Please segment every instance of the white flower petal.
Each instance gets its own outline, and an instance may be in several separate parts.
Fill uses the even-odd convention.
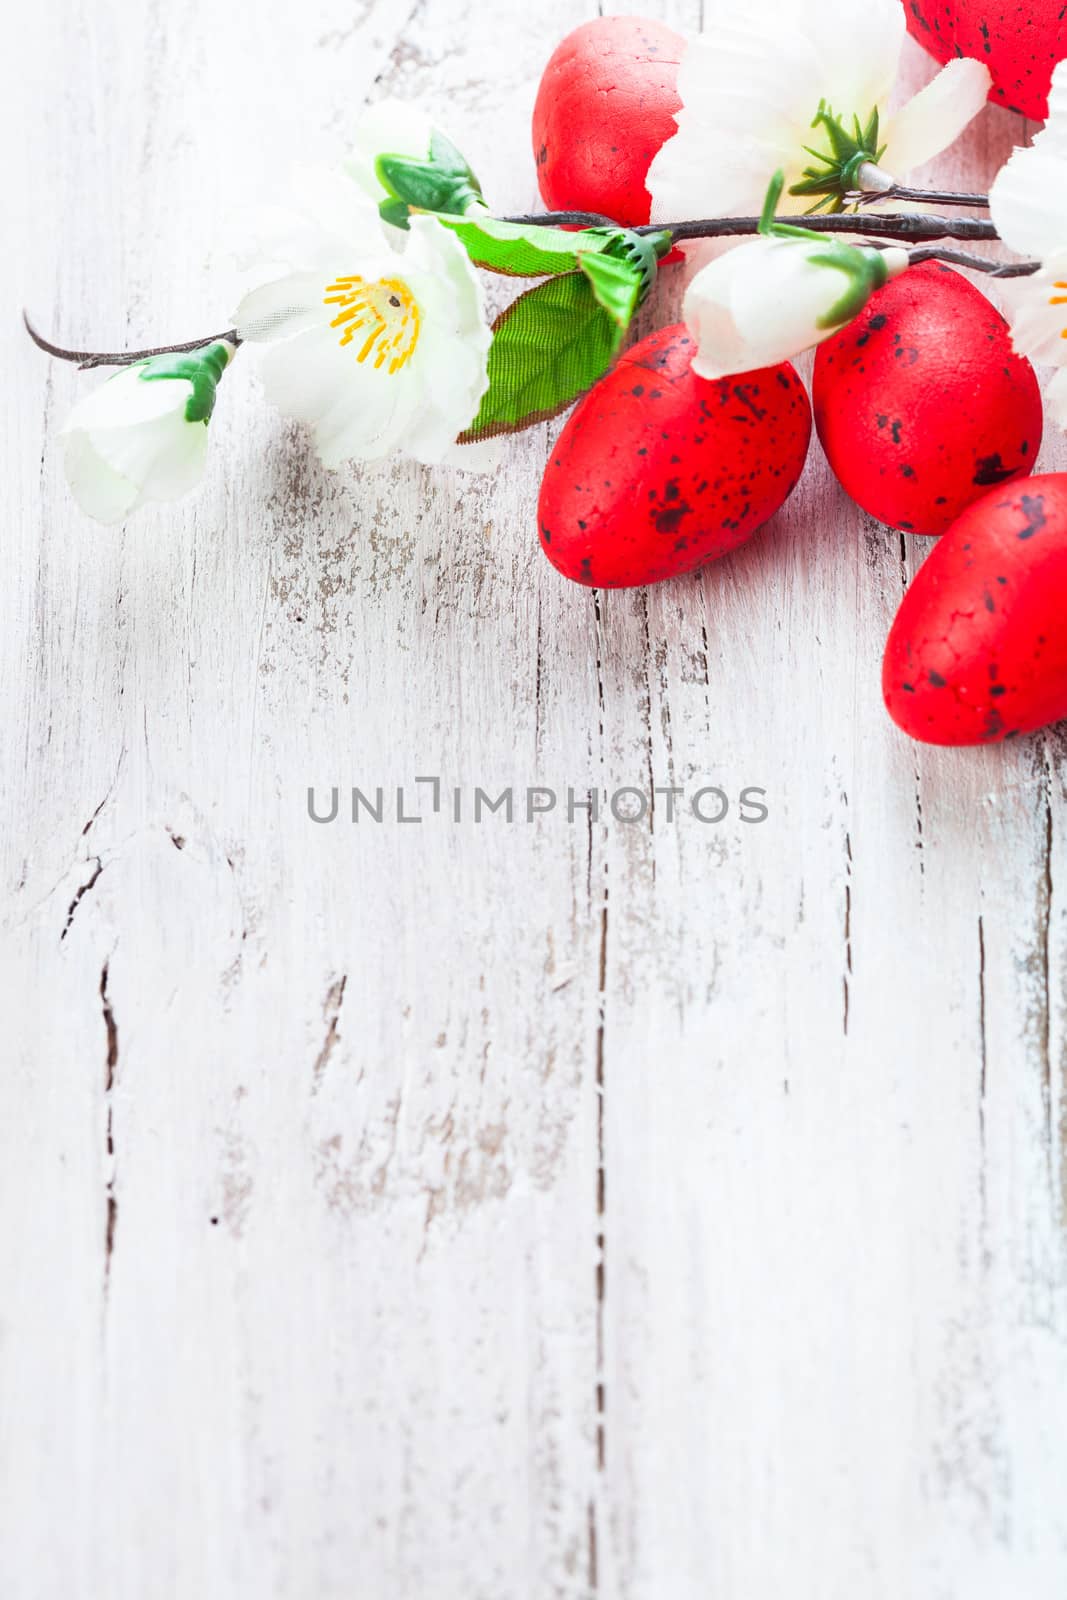
[[[1067,431],[1067,369],[1058,371],[1045,390],[1045,403],[1047,412],[1058,427]]]
[[[682,216],[755,214],[760,210],[771,175],[781,167],[787,180],[781,210],[799,212],[811,205],[811,197],[791,196],[787,192],[813,160],[804,147],[827,148],[825,134],[811,125],[823,101],[850,126],[855,115],[865,124],[876,106],[883,113],[895,77],[905,26],[899,0],[865,0],[862,22],[851,0],[761,0],[760,5],[721,0],[706,9],[703,34],[689,42],[680,63],[678,88],[683,107],[675,117],[679,132],[664,144],[652,161],[646,183],[653,200],[652,217],[665,222]]]
[[[698,347],[691,365],[696,375],[714,381],[733,372],[743,371],[748,363],[748,345],[738,329],[732,308],[732,281],[737,266],[731,260],[743,250],[743,245],[709,263],[696,274],[687,289],[683,304],[683,318]]]
[[[778,364],[820,343],[839,328],[851,281],[839,267],[826,263],[827,247],[820,241],[757,239],[731,250],[698,273],[688,288],[683,308],[684,318],[699,347],[692,366],[697,375],[714,379]],[[891,251],[881,258],[891,277],[907,267],[908,256],[905,251]],[[844,315],[855,315],[855,304]]]
[[[731,7],[711,23],[709,32],[690,41],[682,55],[678,84],[682,107],[675,117],[679,132],[665,143],[652,160],[646,181],[653,202],[652,217],[660,221],[695,215],[736,215],[759,210],[770,177],[779,165],[799,173],[802,145],[810,135],[810,122],[818,106],[818,93],[808,94],[817,65],[810,43],[793,27],[785,28],[770,50],[758,11],[736,11]]]
[[[270,340],[287,337],[327,320],[322,272],[305,272],[286,275],[247,293],[233,313],[233,323],[239,336],[246,341]]]
[[[144,500],[165,501],[179,498],[193,488],[200,479],[206,457],[208,429],[204,422],[187,422],[184,410],[194,389],[187,379],[142,379],[143,364],[122,371],[77,404],[63,429],[65,470],[71,487],[82,509],[101,522],[115,522],[132,513]]]
[[[989,192],[990,213],[1003,239],[1018,253],[1045,258],[1067,247],[1067,62],[1060,62],[1054,70],[1049,98],[1049,114],[1044,130],[1036,136],[1030,149],[1017,148],[994,182]]]
[[[992,79],[984,64],[973,60],[957,59],[947,64],[931,81],[892,116],[883,134],[887,149],[880,165],[897,178],[933,159],[954,142],[984,106]]]
[[[146,364],[142,361],[122,368],[78,401],[60,432],[65,433],[99,427],[136,426],[159,417],[182,412],[194,392],[188,379],[157,379],[146,382],[140,377]]]
[[[362,254],[376,253],[389,243],[375,203],[341,172],[315,168],[295,168],[288,177],[285,203],[251,208],[243,217],[246,242],[236,254],[242,267],[287,268],[296,273],[325,270],[339,257],[357,247]]]
[[[1018,352],[1041,364],[1060,366],[1067,364],[1067,249],[1052,256],[1045,262],[1041,271],[1029,277],[1005,281],[1002,287],[1012,331],[1012,342]]]
[[[352,346],[341,347],[333,329],[316,328],[266,350],[261,363],[262,380],[271,400],[282,412],[310,425],[322,463],[332,470],[348,459],[375,460],[401,446],[418,404],[418,389],[406,372],[385,376],[368,361],[359,362]]]
[[[784,10],[794,18],[799,15],[819,61],[819,73],[833,89],[826,97],[836,113],[850,116],[854,111],[863,121],[873,106],[886,104],[896,78],[907,24],[899,0],[864,0],[861,14],[852,0],[785,0]]]
[[[100,456],[88,434],[79,431],[66,434],[64,441],[64,467],[69,486],[81,510],[96,521],[109,525],[121,521],[135,509],[141,492],[138,486],[117,472]]]

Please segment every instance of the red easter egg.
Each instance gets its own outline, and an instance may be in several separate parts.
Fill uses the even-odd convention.
[[[1067,718],[1067,567],[1067,473],[1040,476],[988,494],[964,513],[928,556],[905,595],[890,632],[883,666],[883,693],[891,718],[913,738],[938,745],[970,745],[1001,741]]]
[[[1031,118],[1045,120],[1051,75],[1056,62],[1067,56],[1067,13],[1062,0],[903,0],[909,32],[942,64],[960,55],[985,63],[994,78],[989,99]]]
[[[609,588],[641,586],[686,573],[746,542],[784,503],[803,471],[812,428],[808,397],[794,369],[787,364],[717,381],[701,379],[690,368],[696,345],[681,322],[654,333],[631,348],[578,404],[550,456],[542,483],[538,513],[541,545],[550,562],[565,576],[585,585]]]
[[[593,211],[629,226],[648,223],[651,201],[644,182],[652,159],[663,143],[677,131],[673,115],[681,105],[675,84],[685,40],[661,21],[631,16],[605,16],[576,27],[556,48],[542,76],[533,115],[533,146],[541,195],[549,209]]]
[[[941,264],[926,263],[910,269],[875,293],[857,319],[819,348],[812,391],[817,431],[832,469],[845,490],[865,511],[890,526],[929,535],[941,535],[962,511],[993,486],[1032,472],[1041,441],[1043,417],[1039,387],[1031,363],[1013,351],[1007,322],[985,296],[966,279]]]

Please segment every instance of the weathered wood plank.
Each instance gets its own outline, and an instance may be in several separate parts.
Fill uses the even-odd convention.
[[[4,834],[5,1159],[0,1165],[0,1588],[5,1596],[478,1596],[937,1595],[1059,1594],[1067,1574],[1062,1478],[1067,1397],[1064,1302],[1064,744],[1059,735],[998,752],[919,752],[891,730],[877,700],[880,649],[903,582],[922,554],[850,508],[816,452],[792,504],[756,544],[703,576],[642,594],[595,595],[563,585],[535,549],[533,514],[547,431],[516,441],[495,483],[402,467],[329,476],[262,402],[241,362],[226,380],[210,478],[197,502],[108,533],[82,523],[61,485],[54,429],[84,380],[47,364],[5,328],[8,579],[0,603]],[[334,159],[368,94],[417,97],[442,115],[503,205],[534,203],[527,122],[541,60],[592,4],[562,0],[502,18],[470,0],[225,7],[207,29],[192,7],[50,4],[20,18],[0,95],[7,149],[19,148],[2,285],[73,341],[192,333],[227,309],[232,288],[214,242],[291,159]],[[304,810],[307,784],[395,788],[424,773],[465,790],[465,820],[314,825]],[[566,789],[765,786],[769,821],[704,825],[661,793],[642,825],[565,815]],[[537,825],[469,816],[473,788],[557,788],[563,811]],[[1017,125],[992,112],[946,164],[961,179],[989,177]],[[681,270],[644,315],[648,327],[677,313]],[[646,8],[688,26],[699,5]]]

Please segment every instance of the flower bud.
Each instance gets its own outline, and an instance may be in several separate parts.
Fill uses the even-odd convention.
[[[874,291],[908,267],[909,255],[901,248],[879,249],[811,237],[763,237],[730,250],[702,269],[689,284],[683,307],[683,316],[699,348],[692,367],[699,376],[712,380],[781,363],[816,345],[858,314]]]
[[[126,366],[76,405],[63,429],[65,471],[74,496],[84,513],[105,524],[121,521],[146,501],[173,501],[193,489],[201,478],[207,450],[207,426],[213,411],[217,384],[235,349],[232,342],[218,341],[192,352],[170,353]]]

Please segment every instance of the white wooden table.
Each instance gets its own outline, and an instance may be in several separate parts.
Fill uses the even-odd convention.
[[[903,584],[926,548],[866,520],[837,491],[817,450],[785,514],[736,559],[651,592],[597,594],[564,584],[538,553],[533,514],[547,430],[517,439],[495,484],[403,467],[325,475],[238,362],[222,388],[208,480],[197,500],[107,532],[79,517],[62,483],[56,428],[87,379],[38,355],[15,320],[23,301],[63,339],[108,348],[225,327],[232,291],[222,255],[233,213],[295,160],[336,159],[368,94],[417,97],[449,125],[502,208],[535,203],[527,122],[541,65],[590,0],[501,8],[472,0],[250,0],[209,8],[183,0],[44,0],[10,15],[0,97],[6,167],[3,284],[2,886],[4,899],[0,1297],[0,1595],[10,1600],[976,1600],[1052,1600],[1067,1593],[1067,984],[1067,742],[1059,733],[982,752],[914,748],[880,709],[880,651]],[[565,792],[652,785],[767,789],[767,823],[707,826],[660,798],[642,826],[566,817]],[[307,786],[390,790],[436,773],[445,808],[416,825],[308,821]],[[554,786],[562,806],[540,822],[450,820],[451,789]],[[1021,132],[1017,118],[991,110],[940,172],[984,182]],[[643,314],[646,329],[675,315],[679,279]],[[646,10],[695,26],[700,5],[646,3]]]

